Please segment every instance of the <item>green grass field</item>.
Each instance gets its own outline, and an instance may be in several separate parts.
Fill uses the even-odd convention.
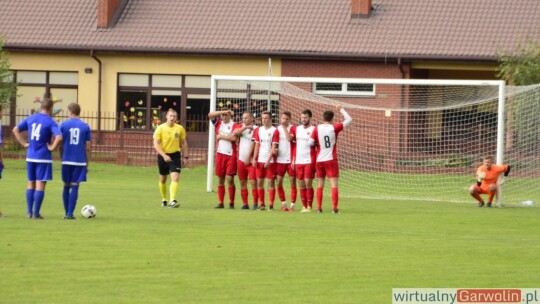
[[[419,287],[510,287],[537,288],[540,281],[540,224],[540,208],[476,208],[474,204],[344,199],[340,201],[341,215],[330,214],[330,198],[325,198],[325,214],[311,214],[233,210],[215,210],[216,195],[205,191],[205,168],[186,169],[182,173],[179,195],[182,206],[178,209],[161,208],[158,194],[156,168],[126,167],[92,163],[88,182],[81,186],[78,210],[85,204],[94,204],[98,211],[96,219],[63,220],[59,166],[55,163],[55,180],[49,183],[42,212],[46,220],[27,220],[24,195],[26,184],[25,161],[8,160],[0,185],[0,209],[7,216],[0,219],[0,303],[390,303],[392,288]]]

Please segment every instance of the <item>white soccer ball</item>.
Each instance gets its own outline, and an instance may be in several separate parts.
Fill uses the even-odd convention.
[[[97,211],[95,206],[91,205],[86,205],[82,207],[81,212],[82,216],[86,218],[94,218],[96,215]]]
[[[534,202],[530,200],[526,200],[528,201],[524,201],[520,203],[524,206],[533,206],[534,204]]]

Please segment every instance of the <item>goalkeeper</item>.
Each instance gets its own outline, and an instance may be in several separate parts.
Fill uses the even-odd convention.
[[[506,165],[493,165],[493,158],[490,156],[488,156],[483,158],[483,165],[479,167],[476,173],[477,182],[470,187],[469,191],[472,197],[473,197],[479,202],[478,207],[484,207],[484,201],[480,195],[483,194],[487,194],[488,198],[487,207],[491,207],[494,196],[497,194],[498,187],[497,183],[499,175],[503,173],[505,177],[509,175],[510,170],[510,166]]]

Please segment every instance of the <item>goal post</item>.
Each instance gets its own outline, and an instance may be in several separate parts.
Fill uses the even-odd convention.
[[[536,86],[526,87],[506,87],[504,81],[488,80],[373,79],[292,77],[225,76],[215,75],[211,79],[211,93],[210,112],[223,107],[231,108],[234,112],[233,120],[240,123],[242,113],[247,110],[253,113],[256,120],[263,110],[269,110],[273,115],[273,124],[278,123],[280,111],[290,111],[293,115],[292,122],[296,124],[302,110],[311,109],[313,113],[312,124],[321,123],[324,110],[334,109],[337,104],[343,106],[353,118],[353,124],[341,133],[338,142],[338,157],[340,164],[340,196],[408,200],[471,202],[467,189],[473,183],[475,168],[480,164],[484,155],[496,156],[497,165],[508,161],[505,150],[511,150],[512,161],[520,163],[515,181],[505,183],[505,193],[509,191],[508,201],[514,203],[530,194],[520,189],[540,185],[538,173],[531,174],[536,178],[529,180],[520,178],[532,173],[540,162],[534,141],[539,131],[528,125],[535,124],[532,114],[540,109],[534,106],[540,88]],[[207,190],[211,193],[213,186],[215,143],[215,128],[209,128]],[[523,166],[524,159],[530,160],[533,166]],[[337,112],[335,121],[340,121],[341,117]]]

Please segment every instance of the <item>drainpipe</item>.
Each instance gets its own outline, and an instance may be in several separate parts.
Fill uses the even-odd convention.
[[[97,112],[98,112],[97,133],[97,138],[96,143],[99,144],[101,143],[101,101],[102,77],[102,63],[100,59],[95,56],[94,50],[90,50],[90,54],[93,59],[98,62],[98,107]]]
[[[399,57],[397,62],[400,73],[400,78],[403,79],[405,78],[405,72],[403,66],[401,57]],[[404,108],[405,89],[404,85],[401,85],[400,92],[400,108]],[[399,152],[403,152],[403,132],[399,131]],[[399,130],[402,130],[403,124],[403,116],[404,112],[400,110],[399,115]]]

